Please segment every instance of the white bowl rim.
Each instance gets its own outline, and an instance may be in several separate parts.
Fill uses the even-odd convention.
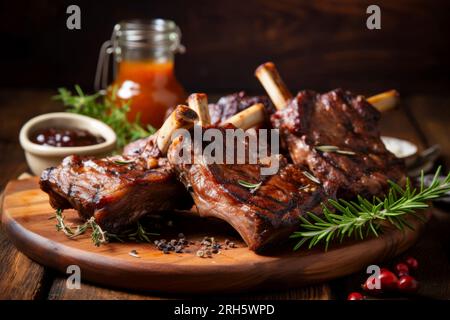
[[[418,149],[417,145],[407,140],[399,138],[388,136],[381,136],[382,142],[386,145],[385,141],[389,141],[392,143],[402,144],[402,145],[407,147],[408,148],[408,152],[399,158],[404,159],[413,156],[418,153]]]
[[[37,116],[27,121],[22,127],[19,134],[19,140],[22,147],[25,151],[38,155],[53,156],[57,156],[75,154],[88,154],[91,152],[98,152],[102,150],[106,150],[113,149],[117,141],[117,137],[115,133],[108,125],[101,121],[91,117],[67,112],[55,112],[51,113],[48,113]],[[59,119],[63,120],[68,119],[74,119],[82,122],[94,124],[94,123],[101,129],[91,133],[97,134],[103,137],[105,141],[101,143],[87,146],[71,147],[57,147],[41,145],[32,142],[29,137],[29,134],[36,125],[44,121],[47,121],[51,119]]]

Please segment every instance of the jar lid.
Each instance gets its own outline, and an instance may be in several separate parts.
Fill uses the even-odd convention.
[[[174,52],[183,50],[183,46],[181,44],[181,31],[174,21],[163,19],[142,20],[138,19],[134,19],[132,20],[126,20],[122,21],[115,26],[113,37],[116,39],[119,46],[136,47],[145,47],[170,50]]]

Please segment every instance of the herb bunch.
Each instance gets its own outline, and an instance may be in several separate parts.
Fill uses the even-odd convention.
[[[160,234],[148,232],[139,221],[136,224],[135,228],[132,228],[120,234],[115,234],[104,231],[95,221],[93,216],[81,225],[77,225],[75,229],[65,223],[65,219],[61,209],[57,209],[56,212],[55,217],[57,221],[56,227],[57,231],[62,231],[68,238],[74,238],[83,234],[88,230],[91,230],[91,238],[94,245],[98,246],[115,240],[121,242],[129,241],[142,242],[146,242],[150,243],[151,241],[149,237]]]
[[[398,229],[413,228],[406,218],[409,214],[423,220],[423,217],[414,211],[429,208],[428,201],[438,198],[450,191],[450,172],[444,180],[439,179],[441,170],[439,166],[429,187],[424,187],[424,176],[422,171],[420,179],[420,185],[418,189],[413,187],[408,178],[404,189],[394,182],[389,182],[391,186],[387,196],[383,199],[376,197],[371,201],[359,196],[356,201],[337,200],[329,199],[326,204],[322,204],[323,212],[323,218],[310,212],[307,218],[301,216],[301,230],[291,234],[291,238],[301,238],[294,248],[296,250],[309,241],[309,249],[321,243],[325,243],[325,251],[333,240],[337,239],[341,242],[346,238],[356,236],[363,239],[371,235],[378,237],[383,231],[383,225],[387,222]]]
[[[126,102],[119,101],[117,97],[117,87],[113,87],[110,93],[99,92],[91,95],[86,95],[78,85],[75,85],[75,93],[65,88],[58,88],[58,94],[53,98],[62,102],[69,112],[85,115],[99,120],[107,124],[113,129],[117,136],[117,148],[122,148],[129,142],[151,135],[157,130],[151,126],[143,127],[140,122],[139,115],[135,120],[131,122],[127,119],[127,115],[130,110],[130,101]]]

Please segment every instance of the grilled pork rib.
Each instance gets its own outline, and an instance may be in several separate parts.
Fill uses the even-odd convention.
[[[271,116],[273,126],[280,129],[280,133],[289,150],[290,155],[294,163],[307,166],[322,183],[326,190],[332,193],[336,192],[338,197],[350,198],[360,195],[364,197],[381,196],[388,188],[388,180],[399,182],[406,176],[403,162],[388,151],[381,140],[378,125],[380,113],[361,96],[354,95],[349,92],[338,89],[324,94],[319,94],[312,91],[301,91],[288,105]],[[325,146],[332,146],[331,150]]]
[[[159,159],[157,168],[150,169],[137,159],[117,157],[117,163],[114,158],[106,159],[95,159],[76,156],[70,156],[65,158],[60,166],[47,169],[43,172],[40,182],[41,189],[49,194],[51,207],[62,209],[74,208],[84,220],[94,216],[97,223],[105,230],[113,233],[122,230],[149,212],[169,210],[174,208],[187,209],[192,206],[192,200],[181,184],[176,180],[172,170],[164,158]],[[176,197],[177,201],[172,200]]]
[[[220,98],[217,103],[208,105],[210,121],[210,124],[219,125],[224,123],[233,116],[245,110],[254,105],[259,103],[263,104],[267,114],[274,113],[275,109],[269,98],[266,96],[249,96],[243,91],[227,95]],[[127,145],[124,149],[124,155],[133,156],[141,154],[147,144],[149,138],[142,138]],[[268,117],[259,125],[271,125]]]
[[[193,164],[189,163],[180,163],[176,161],[179,149],[180,140],[175,140],[168,150],[168,158],[178,173],[179,180],[190,190],[200,216],[219,218],[229,223],[241,236],[251,250],[261,252],[270,246],[287,240],[289,236],[299,225],[299,217],[310,211],[317,213],[321,212],[320,204],[325,198],[325,194],[322,188],[307,178],[300,167],[288,163],[283,157],[279,156],[280,167],[277,174],[268,176],[261,176],[261,168],[269,164],[208,164],[204,156],[200,156],[200,160]],[[254,190],[242,185],[244,181],[259,186]],[[231,125],[226,128],[230,129]]]
[[[312,91],[301,91],[294,99],[287,88],[273,63],[268,62],[261,65],[256,69],[255,74],[271,98],[278,111],[271,116],[272,127],[280,129],[282,144],[287,148],[294,163],[307,166],[323,184],[327,192],[332,193],[336,192],[338,197],[351,198],[360,195],[365,197],[382,196],[389,187],[388,180],[402,183],[405,178],[405,170],[403,162],[387,150],[381,140],[378,125],[380,117],[380,112],[362,96],[353,95],[352,93],[338,89],[324,94],[319,94]],[[383,94],[369,98],[381,110],[388,109],[394,107],[398,100],[398,93],[393,90]]]
[[[176,208],[183,209],[191,208],[192,200],[182,185],[176,179],[171,167],[161,151],[168,142],[167,138],[175,129],[191,125],[196,118],[195,112],[184,106],[179,106],[163,126],[158,133],[148,140],[144,149],[140,154],[132,156],[126,155],[100,159],[95,159],[87,157],[71,156],[65,158],[60,166],[46,169],[41,175],[40,184],[41,189],[49,194],[51,206],[57,209],[75,208],[83,219],[87,219],[94,216],[96,221],[105,231],[114,232],[120,231],[150,211],[162,211]]]
[[[273,157],[269,157],[256,164],[248,164],[249,141],[243,137],[241,143],[245,143],[246,164],[218,164],[211,160],[205,149],[209,143],[203,142],[200,153],[193,148],[192,141],[184,141],[181,137],[173,142],[169,149],[168,158],[178,173],[180,179],[191,193],[200,216],[219,218],[229,223],[241,236],[251,250],[260,252],[271,246],[287,240],[289,235],[299,226],[299,217],[309,211],[317,213],[321,211],[320,203],[325,199],[325,193],[321,187],[308,179],[301,168],[288,163],[282,156],[278,155],[278,170],[275,174],[262,176],[263,167],[272,166]],[[189,106],[199,113],[199,118],[204,119],[201,130],[218,129],[223,141],[227,141],[226,134],[238,127],[245,130],[264,120],[264,106],[260,103],[254,105],[226,120],[224,125],[218,127],[207,123],[210,118],[209,113],[205,94],[193,94],[189,99]],[[183,145],[183,152],[191,153],[194,162],[183,163],[178,156]],[[232,150],[236,156],[237,144],[228,145],[224,143],[223,148],[228,156]]]
[[[262,103],[266,110],[267,114],[274,113],[275,109],[269,98],[266,96],[249,96],[243,91],[236,93],[232,94],[221,97],[215,104],[209,104],[209,112],[211,120],[211,125],[219,125],[223,123],[228,119],[234,115],[248,108],[253,105],[258,103]]]

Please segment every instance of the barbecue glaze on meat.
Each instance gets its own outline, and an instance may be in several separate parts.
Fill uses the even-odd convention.
[[[41,189],[49,194],[51,205],[56,209],[65,209],[72,208],[76,209],[82,218],[87,219],[93,216],[95,220],[105,231],[116,232],[139,220],[142,216],[150,212],[161,211],[178,208],[182,209],[191,208],[192,200],[181,184],[176,179],[171,167],[161,151],[167,149],[173,132],[179,128],[192,127],[193,123],[197,118],[197,114],[187,106],[179,105],[155,135],[150,137],[139,154],[117,156],[101,159],[96,159],[88,157],[70,156],[65,158],[59,166],[47,169],[41,174],[40,185]]]
[[[76,209],[82,218],[87,219],[94,216],[97,223],[106,231],[117,232],[127,227],[149,212],[169,210],[175,208],[186,209],[191,207],[192,201],[182,184],[177,181],[170,166],[165,158],[155,159],[154,168],[148,168],[146,162],[140,159],[118,157],[101,159],[97,159],[75,156],[70,156],[65,158],[60,166],[47,169],[43,172],[40,182],[41,189],[49,194],[51,206],[57,209],[67,209],[72,208]],[[174,196],[178,197],[177,202],[173,201]]]
[[[208,104],[209,112],[211,119],[211,125],[219,125],[227,120],[234,115],[246,109],[255,104],[260,103],[264,105],[267,114],[271,114],[275,111],[274,107],[270,100],[267,96],[249,96],[243,91],[236,93],[232,94],[221,97],[215,104]]]
[[[325,194],[322,188],[307,178],[300,167],[289,163],[280,155],[280,166],[277,174],[268,176],[261,176],[261,167],[268,163],[250,164],[205,164],[205,157],[200,156],[200,160],[193,164],[187,163],[177,163],[176,158],[181,141],[175,140],[168,152],[168,158],[178,172],[179,178],[190,191],[200,215],[206,217],[213,217],[221,219],[229,223],[239,233],[250,249],[259,252],[263,251],[272,245],[286,241],[291,233],[299,227],[299,217],[310,211],[317,213],[321,212],[320,204],[325,198]],[[243,181],[255,184],[262,183],[254,192],[238,182]]]
[[[220,98],[217,103],[208,105],[212,125],[220,125],[233,116],[257,103],[262,103],[264,106],[267,114],[271,114],[276,110],[267,96],[249,96],[243,91],[227,95]],[[124,155],[133,156],[141,154],[151,138],[152,137],[147,137],[135,141],[124,147]],[[266,123],[260,123],[263,127],[269,125],[269,119],[267,119]],[[168,114],[173,111],[173,109],[169,109]]]
[[[349,92],[338,89],[324,94],[319,94],[312,91],[300,91],[288,106],[278,111],[271,116],[272,123],[275,128],[279,128],[282,139],[289,149],[290,155],[294,163],[307,166],[322,183],[328,193],[336,192],[337,197],[350,198],[360,195],[364,197],[382,196],[388,188],[388,180],[402,183],[405,176],[404,162],[388,151],[381,140],[378,125],[380,113],[361,96],[354,95]],[[315,148],[322,146],[334,146],[345,152],[349,151],[355,154],[341,154],[337,152],[324,152]]]

